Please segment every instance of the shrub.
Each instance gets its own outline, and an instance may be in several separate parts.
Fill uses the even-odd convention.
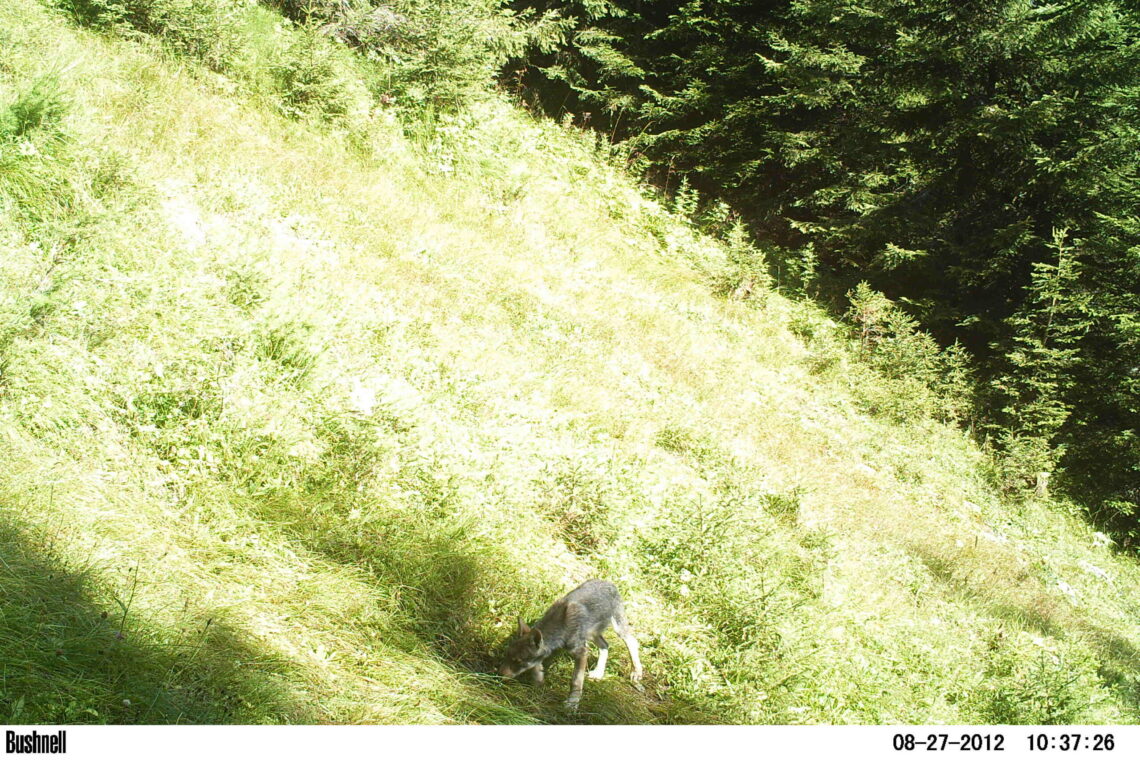
[[[238,0],[57,0],[58,4],[82,23],[93,26],[113,29],[126,34],[138,33],[154,35],[176,52],[197,58],[210,68],[218,71],[223,70],[242,44],[232,25],[232,18],[244,5]]]
[[[9,141],[27,138],[36,130],[44,131],[57,129],[67,109],[67,101],[55,76],[51,75],[41,78],[19,93],[0,113],[0,141]]]
[[[463,104],[471,95],[492,85],[502,64],[531,45],[550,45],[562,32],[556,17],[549,13],[534,21],[530,15],[518,15],[503,7],[501,0],[401,0],[380,6],[372,0],[274,0],[274,4],[287,16],[298,23],[318,25],[322,33],[361,50],[367,57],[382,62],[388,73],[383,96],[392,98],[402,108],[450,111]]]
[[[287,38],[275,57],[273,72],[282,110],[292,117],[312,115],[328,120],[341,119],[356,113],[367,112],[371,105],[370,98],[352,70],[351,64],[334,45],[311,30],[305,29]]]
[[[1008,641],[994,642],[995,651],[987,672],[988,689],[982,694],[982,710],[990,724],[1031,724],[1054,725],[1090,722],[1090,711],[1107,696],[1096,673],[1097,663],[1094,655],[1078,643],[1062,642],[1022,633]]]
[[[972,383],[967,369],[968,353],[957,343],[943,352],[931,335],[919,329],[918,323],[892,301],[863,282],[847,295],[852,303],[847,315],[857,330],[860,356],[879,376],[859,385],[858,392],[867,409],[873,413],[881,413],[899,421],[936,417],[949,421],[957,421],[967,417],[972,406]]]
[[[736,220],[729,229],[726,240],[726,265],[724,271],[715,279],[714,288],[718,294],[743,300],[755,296],[761,296],[771,289],[772,283],[765,254],[752,243],[745,227],[741,221]]]

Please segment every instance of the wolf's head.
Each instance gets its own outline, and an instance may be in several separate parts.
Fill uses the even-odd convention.
[[[543,646],[543,635],[539,629],[528,627],[520,616],[518,623],[518,629],[508,646],[505,657],[498,671],[501,676],[510,678],[517,677],[522,674],[540,664],[546,655]]]

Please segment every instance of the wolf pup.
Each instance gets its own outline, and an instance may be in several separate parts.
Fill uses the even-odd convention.
[[[591,679],[599,680],[603,677],[608,655],[608,643],[602,634],[612,625],[628,649],[633,665],[631,679],[638,688],[643,674],[638,651],[638,643],[626,618],[622,601],[614,584],[604,580],[591,580],[581,585],[553,604],[540,620],[531,628],[519,617],[517,634],[510,643],[498,674],[504,677],[517,677],[528,671],[533,672],[536,685],[544,681],[543,661],[558,649],[567,649],[575,659],[575,669],[570,693],[564,705],[571,710],[576,710],[580,701],[587,664],[587,642],[594,641],[601,650],[595,667],[589,674]]]

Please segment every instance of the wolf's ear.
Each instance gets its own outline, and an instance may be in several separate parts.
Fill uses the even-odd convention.
[[[534,644],[537,647],[541,647],[543,638],[541,630],[535,628],[530,630],[530,634]]]
[[[526,625],[522,616],[518,616],[518,636],[523,636],[530,632],[531,629]]]

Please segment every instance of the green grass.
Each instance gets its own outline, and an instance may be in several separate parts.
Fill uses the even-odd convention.
[[[962,432],[918,416],[867,412],[885,381],[858,362],[851,342],[814,307],[769,292],[745,302],[718,297],[738,255],[693,230],[602,159],[587,136],[530,118],[494,97],[425,128],[398,122],[384,106],[310,109],[287,97],[290,79],[272,67],[290,50],[319,56],[349,103],[365,104],[373,72],[340,51],[314,54],[306,34],[252,8],[232,20],[246,42],[221,74],[195,64],[184,48],[77,26],[33,0],[13,0],[0,13],[0,483],[0,715],[6,722],[797,723],[1135,722],[1140,574],[1133,559],[1113,552],[1062,503],[1002,500],[985,457]],[[605,682],[588,684],[579,715],[562,712],[571,663],[555,661],[542,690],[488,676],[517,615],[535,616],[574,584],[600,575],[620,585],[642,645],[648,691],[634,692],[620,645]]]

